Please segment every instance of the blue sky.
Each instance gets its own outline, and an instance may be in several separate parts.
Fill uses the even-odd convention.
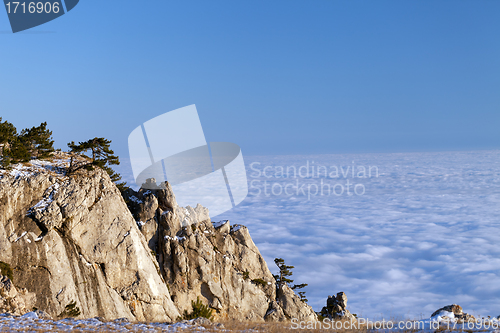
[[[20,128],[29,127],[48,120],[58,147],[66,148],[66,143],[101,135],[112,139],[118,155],[128,157],[127,136],[136,126],[162,113],[191,104],[197,105],[208,141],[228,141],[238,143],[246,155],[461,150],[499,148],[500,88],[499,1],[296,1],[292,0],[214,1],[108,1],[84,0],[67,15],[23,33],[12,34],[5,11],[0,11],[0,115]]]

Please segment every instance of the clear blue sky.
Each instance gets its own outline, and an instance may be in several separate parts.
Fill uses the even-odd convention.
[[[500,1],[451,1],[219,0],[181,0],[121,1],[82,0],[74,10],[58,19],[23,33],[11,34],[6,11],[0,9],[0,115],[20,129],[47,121],[59,147],[65,148],[68,141],[81,141],[98,135],[113,139],[115,151],[127,158],[127,136],[139,124],[162,113],[191,104],[197,105],[208,141],[228,141],[238,143],[246,155],[363,152],[457,150],[500,148]]]

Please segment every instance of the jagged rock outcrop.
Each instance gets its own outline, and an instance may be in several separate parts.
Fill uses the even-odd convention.
[[[444,314],[448,313],[452,313],[454,318],[450,318],[451,319],[456,319],[457,323],[468,322],[475,322],[476,318],[472,315],[463,312],[463,310],[461,306],[456,304],[451,304],[453,305],[448,305],[437,310],[430,317],[444,316]],[[450,317],[448,315],[447,317],[448,319]]]
[[[18,290],[13,284],[11,280],[8,277],[0,275],[0,313],[8,313],[16,315],[23,315],[30,312],[34,305],[36,300],[36,295],[33,293],[29,293],[26,289],[22,289]]]
[[[357,321],[355,315],[351,314],[347,307],[347,302],[348,300],[346,295],[344,292],[340,292],[335,296],[328,296],[327,303],[325,307],[323,307],[320,313],[323,317],[329,318],[331,320],[344,320],[353,321],[353,322]]]
[[[317,320],[317,316],[313,309],[307,303],[303,302],[299,296],[286,284],[277,292],[277,298],[278,304],[282,309],[286,319],[284,320],[289,320],[297,317],[300,321],[313,321]]]
[[[241,225],[230,225],[229,221],[211,222],[207,209],[199,205],[195,207],[179,207],[169,184],[164,182],[158,190],[146,190],[142,189],[138,192],[130,191],[126,194],[126,200],[151,248],[156,253],[162,274],[170,289],[173,300],[180,312],[191,311],[191,301],[196,300],[198,296],[215,310],[215,319],[228,319],[261,321],[265,320],[280,321],[296,318],[303,320],[316,320],[316,315],[310,306],[305,303],[289,288],[281,295],[276,295],[276,282],[267,265],[253,241],[247,228]]]
[[[28,164],[14,166],[13,170],[0,170],[0,261],[7,263],[12,267],[14,285],[36,295],[35,307],[57,317],[70,302],[75,301],[81,312],[81,317],[125,318],[142,321],[168,321],[177,319],[179,312],[171,299],[167,286],[158,273],[159,267],[134,219],[116,186],[111,181],[106,172],[98,168],[92,171],[81,170],[69,177],[64,174],[69,163],[66,155],[58,154],[50,161],[32,161]]]

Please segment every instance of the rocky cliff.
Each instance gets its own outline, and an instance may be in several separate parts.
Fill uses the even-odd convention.
[[[24,312],[36,308],[58,317],[69,303],[76,302],[83,318],[99,316],[107,319],[124,318],[140,321],[175,321],[185,310],[190,311],[191,301],[198,297],[215,310],[216,319],[225,318],[241,320],[285,320],[295,317],[311,320],[316,318],[313,310],[293,293],[276,296],[274,279],[245,226],[230,226],[229,222],[211,223],[207,207],[179,207],[168,183],[164,183],[156,190],[134,192],[130,191],[123,197],[104,171],[97,169],[91,171],[81,170],[70,176],[66,176],[68,161],[66,154],[58,153],[49,161],[33,161],[24,165],[17,165],[11,170],[0,170],[0,262],[12,272],[12,282],[23,297]]]
[[[161,272],[172,294],[172,299],[180,312],[189,311],[191,307],[191,301],[200,297],[215,310],[215,319],[224,319],[260,321],[266,320],[282,321],[294,318],[305,320],[316,320],[316,315],[310,306],[305,303],[288,287],[281,295],[276,294],[276,283],[273,276],[250,235],[248,228],[242,225],[230,225],[229,221],[211,222],[208,209],[199,205],[195,207],[179,207],[169,184],[164,182],[157,190],[128,191],[125,196],[132,212],[152,251],[156,253]],[[151,183],[146,188],[152,188]]]
[[[26,165],[16,165],[13,170],[0,172],[0,261],[9,265],[13,273],[13,283],[18,288],[24,288],[37,296],[33,306],[57,317],[72,300],[77,303],[83,317],[126,318],[144,321],[168,321],[177,319],[179,313],[172,301],[168,290],[158,273],[154,258],[119,192],[106,173],[100,169],[89,171],[82,170],[70,177],[65,176],[66,160],[55,158],[52,163],[36,161]]]

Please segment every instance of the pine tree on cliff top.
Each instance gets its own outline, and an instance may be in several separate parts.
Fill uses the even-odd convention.
[[[292,269],[295,267],[286,265],[284,259],[280,258],[275,258],[275,263],[279,269],[279,275],[273,275],[276,281],[277,287],[278,292],[281,292],[284,284],[289,284],[293,283],[293,280],[288,278],[293,275]],[[297,284],[299,285],[294,285],[290,287],[293,290],[297,289],[301,289],[309,285],[307,284]],[[303,291],[298,293],[302,301],[306,302],[308,301],[305,296],[305,292]]]
[[[277,283],[277,289],[281,291],[284,284],[288,284],[293,283],[293,280],[289,279],[288,277],[292,276],[293,274],[291,270],[295,267],[293,266],[287,266],[285,263],[284,259],[280,258],[275,258],[274,263],[278,266],[279,270],[279,275],[274,275],[275,278]]]
[[[27,162],[31,159],[31,155],[29,150],[21,138],[15,137],[10,143],[8,148],[4,149],[4,155],[8,164],[11,163],[13,164],[18,163]]]
[[[4,167],[8,167],[11,162],[11,158],[9,155],[10,147],[12,143],[17,137],[17,131],[15,127],[10,123],[6,121],[2,122],[2,118],[0,116],[0,166]]]
[[[0,153],[2,166],[5,167],[12,163],[28,162],[32,158],[46,158],[50,156],[50,153],[54,151],[52,136],[52,132],[47,129],[47,122],[43,122],[40,126],[22,130],[21,134],[18,134],[16,128],[10,123],[6,121],[2,122],[0,117]]]
[[[110,149],[111,141],[104,138],[96,138],[98,137],[76,144],[74,141],[67,144],[71,152],[81,155],[89,159],[89,162],[82,163],[76,165],[73,157],[71,158],[70,167],[68,173],[69,174],[73,173],[78,170],[84,168],[91,171],[95,166],[101,168],[107,172],[111,179],[122,192],[127,189],[125,182],[120,182],[121,176],[112,169],[109,165],[118,165],[120,164],[118,156],[114,156],[114,151]]]
[[[2,118],[0,116],[0,144],[5,144],[11,142],[17,135],[17,131],[15,127],[10,123],[6,121],[2,122]]]
[[[24,129],[21,133],[19,138],[21,141],[29,151],[31,156],[35,158],[40,159],[46,158],[50,156],[50,153],[54,151],[54,146],[53,148],[54,141],[52,137],[52,131],[47,129],[47,123],[43,122],[40,126],[29,129]]]

